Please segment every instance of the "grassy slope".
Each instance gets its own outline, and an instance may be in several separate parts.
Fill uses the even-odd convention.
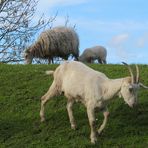
[[[63,148],[85,148],[98,147],[98,146],[102,148],[107,147],[112,147],[119,148],[117,147],[136,148],[146,148],[148,145],[148,90],[141,90],[139,93],[139,104],[136,108],[132,109],[125,105],[122,99],[117,98],[116,100],[112,101],[109,107],[110,109],[110,118],[108,123],[102,135],[98,137],[99,141],[96,145],[91,145],[89,137],[90,129],[88,123],[86,111],[83,105],[79,104],[75,104],[74,109],[74,113],[77,123],[79,129],[75,131],[71,130],[66,109],[66,100],[63,96],[57,97],[49,102],[46,107],[46,123],[40,123],[39,113],[40,107],[40,98],[47,90],[52,81],[52,77],[46,76],[44,73],[45,70],[51,69],[55,69],[57,65],[7,65],[1,64],[0,67],[0,147],[22,148],[24,147],[31,148],[29,147],[56,148],[60,147]],[[117,77],[127,76],[128,73],[126,68],[122,65],[88,65],[93,68],[101,71],[111,78],[119,78]],[[148,85],[148,65],[140,65],[141,81]],[[102,121],[103,117],[100,112],[97,116],[98,120],[97,121],[98,125],[100,125]]]

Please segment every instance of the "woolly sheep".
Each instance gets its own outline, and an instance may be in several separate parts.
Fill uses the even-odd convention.
[[[57,95],[64,94],[66,97],[68,101],[67,102],[67,109],[72,129],[76,129],[76,123],[74,118],[73,115],[72,107],[75,101],[79,101],[83,103],[86,106],[90,126],[91,130],[90,138],[92,143],[95,143],[97,140],[97,132],[95,124],[95,111],[97,108],[103,111],[104,119],[102,124],[98,130],[99,135],[100,134],[104,128],[107,122],[109,112],[107,108],[107,105],[112,98],[120,93],[120,94],[124,99],[125,102],[131,107],[133,107],[137,102],[137,92],[140,86],[146,88],[148,88],[141,83],[139,83],[139,70],[137,66],[136,67],[137,72],[136,79],[134,77],[130,67],[128,66],[131,76],[132,77],[127,77],[116,79],[110,79],[103,73],[94,70],[82,63],[77,61],[73,61],[69,62],[65,62],[58,67],[55,71],[47,71],[47,74],[51,75],[52,73],[54,76],[54,80],[52,84],[47,92],[41,99],[41,108],[40,113],[41,121],[45,121],[44,112],[44,106],[47,102],[49,100],[55,96]]]
[[[89,48],[85,49],[81,56],[77,59],[79,59],[79,61],[84,62],[91,63],[95,60],[98,60],[98,63],[102,64],[106,64],[106,60],[107,52],[106,48],[105,48],[102,46],[96,46]]]
[[[49,63],[51,63],[51,59],[53,62],[53,58],[56,57],[60,57],[66,60],[67,60],[70,55],[74,55],[72,56],[76,58],[74,59],[78,59],[79,53],[79,39],[77,34],[74,30],[73,28],[65,27],[56,27],[45,31],[41,33],[37,41],[32,45],[28,48],[26,49],[25,54],[25,59],[27,64],[28,64],[32,63],[32,59],[35,57],[36,58],[48,59]]]

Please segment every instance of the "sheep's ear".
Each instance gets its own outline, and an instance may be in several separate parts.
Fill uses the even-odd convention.
[[[139,83],[139,86],[145,89],[148,89],[148,87],[141,83]]]

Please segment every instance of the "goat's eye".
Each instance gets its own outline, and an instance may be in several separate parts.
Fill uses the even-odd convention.
[[[129,87],[129,91],[132,92],[133,90],[132,86],[130,89]]]

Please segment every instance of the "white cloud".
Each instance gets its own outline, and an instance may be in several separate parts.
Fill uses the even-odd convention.
[[[147,29],[148,23],[148,22],[146,19],[144,22],[140,22],[132,20],[124,20],[126,19],[119,21],[114,20],[110,21],[102,20],[92,17],[88,17],[85,13],[78,13],[79,11],[77,13],[77,8],[80,9],[78,6],[79,5],[84,4],[89,2],[91,6],[92,1],[88,0],[40,0],[38,6],[37,10],[38,12],[36,13],[41,14],[43,13],[48,17],[52,16],[50,15],[55,15],[56,12],[63,6],[77,6],[75,10],[75,17],[74,18],[72,13],[71,15],[70,9],[64,9],[64,12],[60,12],[59,10],[58,16],[60,17],[60,15],[69,15],[70,17],[70,22],[74,21],[73,22],[79,27],[79,26],[85,28],[89,30],[95,31],[110,32],[123,32],[132,31],[143,30]],[[88,12],[90,16],[91,13],[93,16],[97,16],[99,15],[95,12]],[[86,6],[86,10],[87,9],[91,10],[89,9],[93,7],[91,7]],[[94,8],[93,10],[95,10]],[[56,20],[58,20],[57,18]],[[64,13],[66,14],[63,14]],[[94,13],[96,14],[93,14]]]
[[[126,32],[139,31],[143,31],[147,30],[148,22],[148,21],[138,22],[140,21],[128,21],[124,20],[118,21],[112,20],[108,21],[104,20],[100,20],[95,18],[89,18],[86,16],[78,15],[78,16],[74,18],[75,17],[70,16],[71,18],[70,20],[75,22],[76,25],[84,30],[85,29],[89,30],[90,31],[98,32],[109,33],[113,33]]]
[[[127,33],[122,33],[124,34],[120,34],[112,37],[112,38],[109,42],[108,44],[110,47],[111,48],[115,51],[113,51],[115,55],[116,53],[116,55],[121,61],[125,61],[130,57],[129,53],[130,54],[127,50],[125,46],[126,42],[128,42],[129,36],[129,34]]]
[[[137,41],[137,44],[138,48],[143,48],[147,45],[148,41],[148,33],[145,33],[144,35],[140,37]]]
[[[123,43],[125,43],[129,38],[129,34],[127,33],[122,33],[124,34],[120,34],[113,37],[112,38],[109,42],[109,45],[113,47],[119,47],[123,45]]]
[[[55,19],[59,22],[63,20],[61,20],[62,17],[64,22],[65,21],[65,17],[67,14],[68,16],[69,12],[64,12],[66,13],[62,15],[66,15],[64,16],[60,16],[61,14],[61,12],[58,12],[59,8],[61,8],[63,6],[75,6],[86,3],[91,0],[73,0],[75,1],[71,0],[39,0],[37,7],[37,10],[35,15],[40,18],[41,15],[44,14],[46,18],[50,18],[52,16],[54,17],[57,12],[58,14],[57,13],[58,17]]]

